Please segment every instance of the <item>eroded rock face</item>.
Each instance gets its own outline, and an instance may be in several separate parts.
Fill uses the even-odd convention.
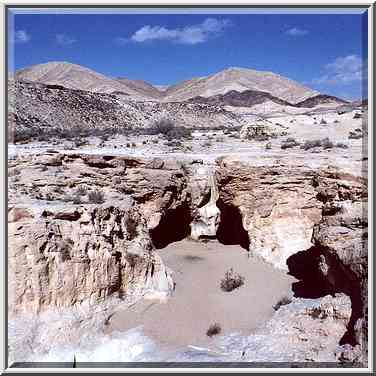
[[[215,177],[212,171],[208,171],[208,181],[209,191],[207,195],[208,199],[208,202],[204,203],[197,208],[194,213],[194,217],[191,226],[191,239],[197,240],[204,236],[209,237],[215,237],[218,229],[220,217],[220,211],[216,204],[219,198],[218,188]]]
[[[133,294],[168,294],[173,287],[172,279],[154,249],[150,233],[159,223],[165,213],[189,202],[186,190],[186,179],[179,166],[158,160],[142,160],[108,156],[64,155],[53,154],[45,156],[35,156],[32,161],[21,161],[22,172],[10,191],[9,213],[9,261],[10,277],[9,292],[12,309],[20,311],[37,311],[50,306],[71,306],[88,299],[93,303],[114,294],[118,296]],[[89,193],[99,191],[103,194],[102,202],[93,202]],[[84,191],[78,195],[77,190],[80,186]]]
[[[158,255],[152,251],[153,247],[147,233],[145,223],[135,209],[127,207],[119,208],[107,207],[77,208],[71,211],[57,212],[44,210],[39,217],[36,213],[33,222],[24,217],[9,224],[9,272],[14,277],[10,279],[9,292],[11,306],[18,311],[39,311],[48,306],[71,306],[89,299],[92,304],[114,294],[119,297],[126,294],[139,294],[155,291],[166,294],[172,289],[172,281]]]
[[[318,272],[334,291],[343,291],[351,297],[352,307],[352,315],[348,327],[348,331],[343,339],[344,343],[350,342],[351,344],[360,346],[360,350],[355,349],[356,355],[350,358],[348,353],[345,357],[367,363],[368,297],[368,239],[367,188],[365,180],[361,178],[356,179],[351,176],[335,174],[328,174],[315,180],[320,194],[320,199],[325,202],[322,221],[314,227],[313,241],[322,261],[318,266]]]
[[[337,362],[335,355],[338,350],[338,343],[345,332],[351,313],[351,303],[349,297],[343,294],[338,294],[334,297],[329,295],[318,299],[300,299],[296,298],[289,304],[281,307],[266,325],[248,338],[249,343],[244,347],[243,358],[248,361],[265,362],[265,361],[286,362]]]
[[[249,239],[249,249],[252,254],[260,257],[281,269],[287,269],[286,261],[288,257],[297,252],[308,248],[312,245],[311,241],[313,226],[320,222],[322,203],[316,199],[316,192],[311,182],[314,175],[313,171],[302,168],[285,166],[263,167],[253,167],[234,161],[223,159],[219,166],[217,174],[218,184],[220,188],[220,196],[224,204],[230,207],[237,207],[241,213],[243,227],[247,231]]]
[[[36,155],[12,162],[11,168],[20,170],[9,179],[9,293],[11,309],[17,311],[39,311],[52,306],[67,307],[86,301],[93,303],[111,296],[120,297],[130,295],[159,297],[168,295],[173,287],[172,279],[155,250],[183,237],[216,236],[224,244],[238,244],[278,268],[285,269],[300,280],[293,287],[296,296],[306,299],[320,299],[319,319],[324,315],[336,323],[323,331],[312,320],[313,311],[304,313],[310,319],[302,324],[306,336],[312,331],[327,338],[332,350],[333,343],[350,344],[336,350],[337,360],[366,362],[367,330],[367,216],[365,212],[367,196],[365,180],[329,170],[316,171],[297,165],[251,166],[229,158],[221,159],[214,169],[192,161],[184,165],[173,160],[131,158],[123,156],[60,154],[52,151],[44,155]],[[343,303],[345,314],[339,314],[338,299],[323,296],[345,293],[351,300],[351,313],[348,313],[348,301]],[[97,190],[103,194],[97,203],[90,195]],[[323,359],[324,351],[306,358],[316,360]],[[298,333],[292,329],[288,335],[289,340]]]

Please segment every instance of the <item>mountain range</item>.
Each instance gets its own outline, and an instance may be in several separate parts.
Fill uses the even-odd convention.
[[[181,102],[209,103],[221,105],[244,106],[249,106],[271,100],[276,103],[301,107],[306,102],[308,105],[332,102],[342,104],[346,101],[333,96],[327,96],[287,78],[271,72],[258,71],[251,69],[232,67],[205,77],[195,78],[166,87],[156,86],[141,80],[133,80],[123,77],[117,78],[109,77],[88,68],[79,65],[66,62],[49,62],[42,64],[35,65],[16,71],[14,75],[15,80],[52,85],[58,85],[71,89],[110,94],[122,95],[136,101]]]

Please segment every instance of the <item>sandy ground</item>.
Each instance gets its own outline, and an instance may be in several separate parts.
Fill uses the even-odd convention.
[[[205,163],[214,164],[217,157],[226,156],[244,161],[252,165],[268,165],[279,164],[280,162],[304,165],[310,168],[324,168],[328,166],[335,166],[345,172],[360,176],[367,172],[367,164],[362,158],[367,155],[367,138],[359,139],[348,139],[348,134],[356,128],[363,128],[361,119],[353,119],[353,112],[339,115],[335,112],[324,112],[320,114],[308,115],[307,114],[275,116],[268,118],[274,124],[279,123],[286,127],[288,135],[270,140],[272,147],[269,151],[264,148],[268,141],[242,140],[238,138],[238,132],[234,131],[234,135],[226,135],[221,131],[193,132],[193,140],[181,140],[181,145],[177,147],[169,146],[167,141],[157,136],[118,136],[111,138],[102,145],[100,138],[90,137],[88,145],[78,148],[68,141],[55,141],[51,143],[8,144],[8,155],[11,160],[19,155],[39,153],[52,149],[66,153],[75,153],[79,152],[92,154],[129,155],[137,157],[153,157],[172,158],[184,161],[188,159],[202,159]],[[334,144],[341,142],[349,145],[347,149],[336,148],[304,151],[298,147],[282,150],[281,143],[289,137],[293,137],[302,144],[307,140],[321,139],[328,137]],[[326,125],[319,124],[322,118],[328,121]],[[252,116],[249,123],[253,123]]]
[[[171,244],[159,252],[165,263],[173,272],[173,276],[176,286],[173,295],[165,302],[146,300],[140,301],[128,310],[120,310],[112,316],[107,327],[108,332],[115,330],[123,331],[142,325],[145,334],[149,336],[161,345],[170,346],[204,345],[210,347],[214,342],[214,337],[210,338],[205,334],[210,325],[214,323],[219,323],[221,327],[221,336],[233,333],[249,334],[273,315],[273,306],[280,298],[291,295],[290,285],[295,279],[284,272],[276,269],[260,260],[250,257],[247,252],[238,246],[223,245],[215,241],[204,243],[184,240]],[[230,267],[245,278],[244,285],[231,292],[225,292],[220,289],[220,281]]]

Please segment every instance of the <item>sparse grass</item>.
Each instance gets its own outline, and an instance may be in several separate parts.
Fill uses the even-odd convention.
[[[87,188],[83,186],[80,186],[76,189],[75,194],[78,196],[85,196],[87,193]]]
[[[166,142],[166,145],[170,147],[181,147],[183,146],[182,142],[174,140],[173,140]]]
[[[325,139],[307,140],[306,140],[304,144],[301,147],[301,149],[305,150],[309,150],[313,148],[323,147],[325,149],[329,149],[334,147],[334,146],[333,142],[328,139],[330,138],[323,138]]]
[[[90,203],[93,203],[100,204],[104,202],[104,196],[103,192],[102,192],[98,190],[95,190],[88,193],[88,199]]]
[[[225,276],[221,281],[220,286],[223,291],[230,292],[237,288],[241,287],[244,283],[244,277],[235,272],[232,268],[226,272]]]
[[[211,337],[215,335],[218,335],[221,331],[221,327],[219,323],[215,323],[210,325],[206,333],[207,336]]]
[[[333,142],[328,139],[330,138],[326,138],[322,140],[322,147],[325,149],[330,149],[334,147],[334,146]]]
[[[21,171],[16,167],[14,168],[13,168],[9,170],[8,171],[8,176],[11,177],[16,176],[21,174]]]
[[[163,134],[167,135],[175,126],[174,122],[171,120],[166,118],[162,118],[155,121],[152,126],[155,132],[155,134]]]
[[[209,141],[207,141],[203,143],[202,146],[203,147],[207,147],[208,148],[212,147],[212,143]]]
[[[281,306],[289,304],[292,302],[291,298],[290,298],[286,296],[282,297],[273,307],[273,308],[276,312]]]
[[[300,149],[307,150],[317,147],[321,147],[322,143],[323,142],[319,139],[315,139],[317,140],[306,140],[304,144],[300,147],[302,148]]]
[[[335,146],[338,148],[347,149],[350,147],[346,144],[342,142],[338,142]]]
[[[294,138],[290,138],[290,137],[281,143],[281,149],[286,149],[295,147],[300,145],[299,141],[298,143]]]
[[[149,128],[145,128],[140,131],[144,134],[151,135],[163,135],[169,140],[177,140],[185,138],[188,139],[191,137],[191,130],[185,127],[176,125],[173,120],[167,118],[163,118],[154,121]]]
[[[350,131],[349,134],[348,138],[351,139],[359,139],[363,137],[363,134],[361,129],[360,128],[356,128],[354,131]]]
[[[82,204],[84,202],[81,195],[78,195],[76,194],[72,196],[72,200],[73,204]]]

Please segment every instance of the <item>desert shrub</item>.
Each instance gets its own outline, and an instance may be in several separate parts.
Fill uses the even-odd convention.
[[[290,298],[286,296],[282,297],[273,307],[273,308],[276,312],[281,306],[289,304],[292,302],[291,298]]]
[[[335,146],[338,148],[346,149],[350,147],[346,144],[342,142],[337,142],[337,144]]]
[[[80,186],[76,189],[75,194],[78,196],[85,196],[87,193],[87,188],[83,186]]]
[[[292,148],[300,145],[299,141],[298,143],[294,138],[287,138],[286,140],[281,143],[281,149],[283,149]]]
[[[186,139],[191,138],[191,130],[185,127],[179,126],[180,127],[175,127],[166,134],[168,140],[180,139],[184,138]]]
[[[191,138],[193,132],[188,128],[181,126],[176,126],[172,120],[165,118],[161,119],[155,120],[149,128],[145,128],[140,131],[144,134],[151,135],[163,134],[169,141],[178,140],[184,138]]]
[[[100,204],[104,202],[104,196],[103,192],[99,191],[100,190],[97,190],[89,192],[88,197],[89,202],[93,203]]]
[[[328,139],[330,138],[326,138],[322,140],[322,147],[325,149],[329,149],[334,147],[334,146],[333,142]]]
[[[265,149],[269,150],[272,149],[272,145],[271,142],[269,142],[265,145]]]
[[[11,169],[8,172],[8,176],[11,177],[16,176],[21,174],[21,171],[16,167]]]
[[[147,143],[147,141],[145,140],[141,143],[144,145],[148,144]]]
[[[217,137],[216,140],[216,142],[224,142],[224,137]]]
[[[160,142],[159,141],[158,139],[153,139],[152,142],[156,144]]]
[[[206,333],[207,336],[211,337],[220,333],[221,331],[221,327],[219,323],[215,323],[210,325]]]
[[[175,126],[174,122],[172,120],[165,118],[164,118],[156,120],[152,125],[151,128],[155,133],[153,134],[163,134],[167,135]]]
[[[8,141],[10,142],[19,143],[23,143],[31,141],[34,139],[36,139],[41,136],[39,128],[30,128],[18,129],[14,128],[9,130],[8,135]]]
[[[221,281],[220,286],[223,291],[230,292],[237,288],[238,288],[244,284],[244,277],[234,272],[232,268],[226,272],[225,276]]]
[[[362,117],[363,116],[359,113],[355,113],[353,117],[353,119],[357,119]]]
[[[358,139],[362,138],[362,133],[361,129],[358,128],[353,131],[350,131],[349,134],[348,138],[351,139]]]
[[[74,142],[75,147],[79,147],[84,146],[88,144],[88,141],[85,139],[75,139]]]
[[[320,122],[320,124],[324,125],[328,124],[327,123],[323,117]]]
[[[203,147],[205,147],[210,148],[212,145],[213,144],[209,141],[207,141],[203,143],[202,146]]]
[[[321,147],[322,145],[322,140],[318,139],[314,140],[306,140],[304,144],[301,147],[301,149],[308,150],[317,147]]]
[[[339,123],[339,120],[337,119],[333,121],[335,122],[333,123]]]
[[[173,141],[168,141],[166,144],[167,146],[172,147],[182,147],[183,145],[180,141],[172,140]]]
[[[128,147],[131,147],[131,143],[127,143],[126,146],[126,147],[130,148]]]
[[[136,147],[137,146],[136,143],[132,143],[131,145],[132,147]]]
[[[83,202],[82,196],[77,194],[78,193],[74,194],[71,198],[71,202],[72,200],[73,204],[82,204]]]

